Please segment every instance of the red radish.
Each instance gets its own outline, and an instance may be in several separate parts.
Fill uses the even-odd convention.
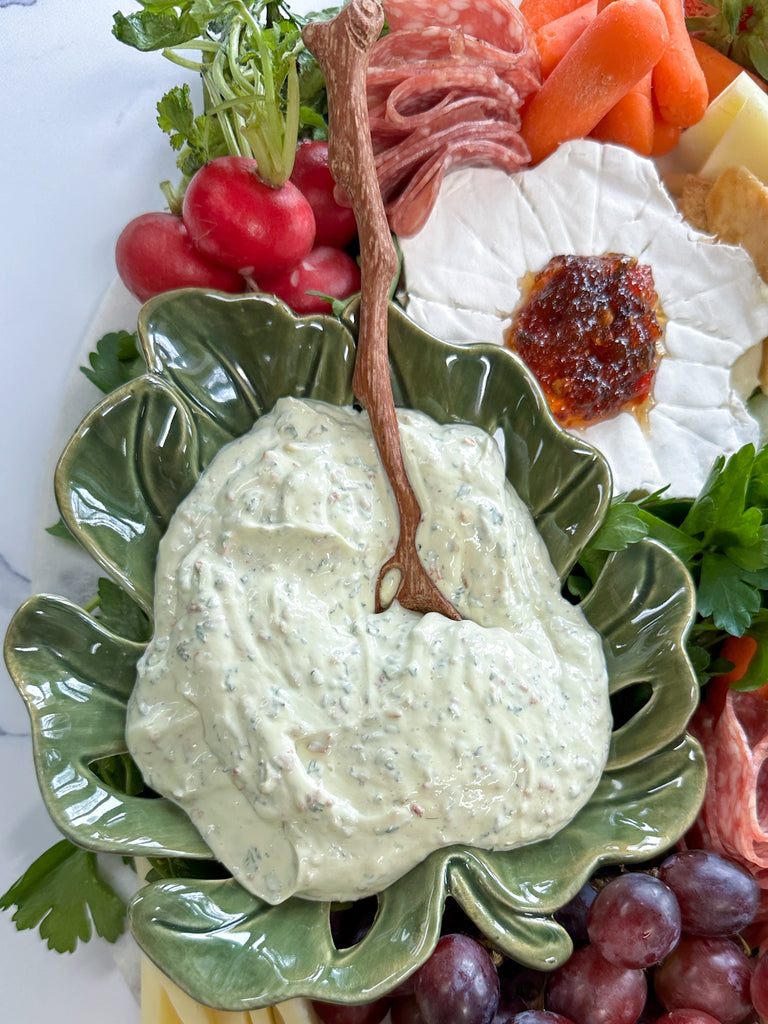
[[[151,212],[139,216],[129,222],[118,237],[115,255],[118,273],[126,288],[138,299],[143,302],[154,295],[180,287],[203,287],[235,293],[245,291],[246,286],[242,277],[231,269],[212,263],[196,249],[180,217],[166,212]]]
[[[357,235],[357,225],[351,206],[340,205],[335,198],[336,184],[328,165],[328,142],[305,140],[297,147],[291,179],[309,202],[313,210],[317,226],[315,246],[327,245],[342,249],[347,247]]]
[[[194,244],[205,257],[248,276],[279,273],[296,264],[309,253],[315,238],[315,221],[311,206],[295,185],[288,181],[280,187],[272,187],[259,178],[256,160],[239,156],[222,156],[211,161],[196,172],[189,183],[183,201],[182,216]]]
[[[323,296],[339,299],[346,299],[360,290],[361,276],[357,263],[344,251],[328,246],[317,246],[299,264],[279,275],[263,278],[258,281],[259,290],[272,293],[285,302],[293,311],[301,314],[331,312],[331,304]],[[309,294],[318,291],[321,295]]]

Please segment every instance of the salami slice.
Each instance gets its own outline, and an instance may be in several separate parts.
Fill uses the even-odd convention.
[[[378,41],[371,54],[367,79],[367,101],[379,183],[392,230],[403,236],[416,233],[426,221],[446,172],[459,167],[493,165],[514,173],[529,161],[529,152],[519,133],[521,103],[541,85],[540,65],[531,30],[515,5],[505,0],[446,0],[438,5],[424,0],[383,0],[390,32]]]
[[[437,4],[432,0],[383,0],[383,5],[390,31],[423,31],[438,22],[452,28],[460,28],[464,34],[487,42],[509,52],[519,52],[530,46],[532,33],[527,23],[517,7],[511,0],[450,0]]]
[[[686,839],[687,845],[711,849],[742,864],[754,875],[762,889],[761,909],[750,936],[755,945],[764,945],[768,940],[768,700],[753,693],[740,693],[731,689],[727,692],[720,712],[705,704],[699,707],[689,729],[701,742],[706,756],[708,777],[705,799],[698,820]]]
[[[410,135],[403,142],[377,157],[377,170],[390,226],[396,234],[407,237],[417,233],[425,223],[434,204],[442,180],[448,171],[467,166],[497,166],[512,173],[526,162],[527,150],[516,128],[497,120],[455,124],[438,130],[424,131]]]
[[[368,73],[368,92],[376,81],[378,72],[395,69],[404,75],[409,67],[415,70],[439,66],[478,67],[491,72],[518,89],[524,97],[539,87],[541,79],[539,55],[533,44],[521,50],[504,50],[485,41],[466,36],[460,30],[439,26],[433,26],[422,31],[412,30],[388,34],[378,41],[372,53]]]
[[[460,69],[461,75],[431,71],[415,75],[393,87],[385,102],[369,109],[372,130],[375,135],[379,121],[383,132],[387,132],[394,138],[396,133],[404,134],[426,126],[435,129],[436,120],[443,126],[461,121],[495,120],[504,121],[519,128],[521,118],[519,112],[520,101],[518,92],[506,83],[489,83],[486,74],[479,70]]]

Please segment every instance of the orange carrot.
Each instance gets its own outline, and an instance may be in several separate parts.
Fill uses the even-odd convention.
[[[656,0],[613,0],[589,25],[533,97],[523,114],[521,133],[530,150],[533,163],[537,163],[553,152],[560,143],[570,139],[586,137],[615,104],[623,96],[652,69],[667,47],[669,37],[664,17]]]
[[[682,0],[657,0],[664,16],[669,34],[669,45],[655,67],[653,74],[653,88],[655,98],[664,119],[670,123],[682,127],[688,127],[701,120],[709,101],[706,79],[694,52],[686,25]]]
[[[563,16],[583,4],[585,0],[520,0],[519,9],[534,32],[550,22]]]
[[[739,682],[745,674],[757,652],[758,642],[748,634],[740,637],[728,636],[721,646],[718,656],[733,663],[733,668],[728,673],[712,678],[707,688],[706,705],[718,718],[724,706],[726,696],[732,684]],[[768,683],[751,692],[763,699],[768,699]]]
[[[708,90],[709,103],[745,70],[742,66],[731,59],[706,42],[695,37],[691,37],[691,44],[695,55],[704,74]],[[766,84],[757,76],[747,71],[750,76],[763,90],[768,91]]]
[[[651,71],[644,78],[629,90],[606,114],[591,133],[592,137],[604,142],[625,146],[644,156],[650,156],[654,141],[654,116],[651,87]]]
[[[654,134],[651,152],[651,156],[656,157],[663,156],[672,150],[679,140],[682,130],[680,126],[672,125],[661,116],[657,108],[654,104]]]
[[[588,0],[577,8],[544,26],[536,32],[535,38],[541,61],[542,76],[546,79],[554,68],[597,14],[598,0]]]

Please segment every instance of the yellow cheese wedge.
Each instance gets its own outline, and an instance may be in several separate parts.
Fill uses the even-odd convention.
[[[196,1002],[169,979],[147,958],[143,956],[141,974],[141,1002],[142,1024],[319,1024],[319,1019],[312,1009],[310,1001],[298,998],[286,1001],[277,1006],[248,1011],[227,1011],[215,1010]]]
[[[696,174],[713,181],[726,167],[743,166],[768,185],[768,96],[747,73],[742,73],[711,103],[701,121],[682,133],[679,143],[668,157],[661,162],[664,176],[671,174]]]
[[[183,1024],[173,1007],[164,986],[165,979],[157,969],[147,958],[143,956],[141,966],[141,1006],[142,1024]]]
[[[320,1019],[313,1009],[311,1001],[301,998],[284,1001],[272,1007],[275,1018],[275,1024],[320,1024]]]
[[[722,172],[731,167],[744,167],[762,182],[768,186],[768,95],[748,78],[754,92],[741,107],[701,168],[700,173],[703,178],[714,181]]]

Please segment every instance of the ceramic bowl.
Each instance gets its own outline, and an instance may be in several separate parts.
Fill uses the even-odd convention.
[[[645,861],[669,847],[693,822],[703,795],[705,772],[701,748],[684,732],[697,700],[697,685],[684,648],[694,609],[693,585],[677,557],[653,541],[642,541],[612,556],[582,605],[587,618],[603,637],[613,699],[636,690],[644,696],[614,730],[608,766],[592,799],[566,828],[549,840],[501,854],[457,845],[436,852],[378,896],[375,917],[364,939],[347,948],[336,948],[329,923],[333,905],[294,898],[277,907],[266,905],[224,876],[186,814],[155,794],[124,792],[98,765],[124,751],[125,710],[143,644],[112,632],[81,607],[56,596],[36,596],[19,608],[6,635],[5,658],[31,716],[36,770],[47,807],[61,831],[81,847],[135,857],[184,858],[183,877],[159,879],[140,888],[130,906],[131,926],[140,945],[165,973],[197,1000],[222,1009],[245,1010],[300,995],[350,1003],[369,1001],[393,988],[426,959],[438,940],[444,903],[450,895],[497,947],[525,965],[549,970],[568,958],[571,940],[552,916],[601,864]],[[61,513],[72,534],[151,619],[156,548],[174,511],[219,447],[248,429],[282,395],[307,396],[333,403],[350,403],[355,341],[355,308],[340,320],[327,317],[296,318],[276,300],[185,290],[151,300],[140,313],[139,331],[149,371],[106,397],[84,420],[62,454],[54,480]],[[391,370],[396,402],[424,411],[439,421],[468,421],[499,437],[504,446],[508,477],[530,508],[562,580],[604,518],[611,496],[610,474],[600,454],[556,426],[532,377],[511,353],[495,346],[452,347],[424,334],[393,304],[388,322]]]

